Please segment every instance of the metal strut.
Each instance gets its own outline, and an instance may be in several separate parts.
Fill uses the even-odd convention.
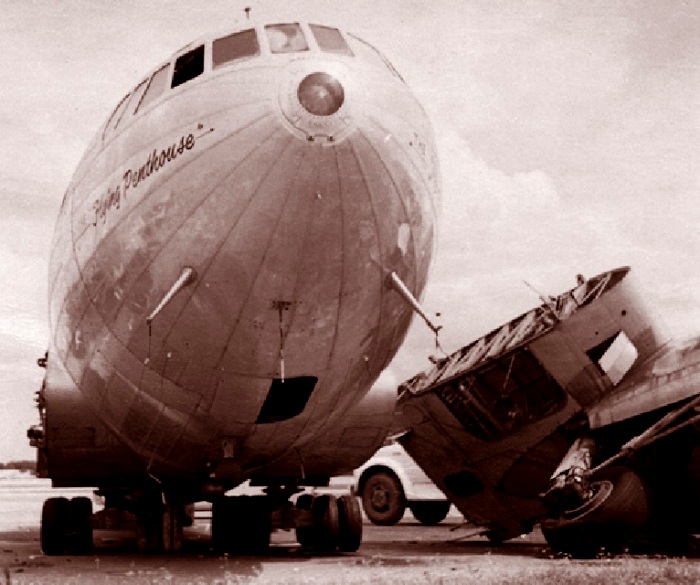
[[[394,288],[423,320],[434,333],[437,336],[442,326],[438,326],[434,325],[420,305],[417,299],[413,295],[405,284],[397,274],[392,271],[389,275],[389,279],[391,284]]]

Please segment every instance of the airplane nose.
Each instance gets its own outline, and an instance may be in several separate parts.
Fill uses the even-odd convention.
[[[308,75],[303,79],[299,85],[297,92],[299,101],[306,111],[314,115],[321,116],[328,116],[337,112],[344,103],[345,95],[343,87],[337,79],[329,74],[321,72],[316,72]]]

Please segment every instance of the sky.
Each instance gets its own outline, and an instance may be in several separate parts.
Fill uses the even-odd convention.
[[[700,334],[700,207],[698,199],[700,173],[700,4],[689,0],[510,0],[306,0],[112,1],[104,4],[86,0],[0,0],[0,272],[0,461],[35,457],[25,438],[26,427],[39,421],[33,402],[44,372],[35,363],[47,348],[47,274],[51,235],[60,201],[86,145],[123,95],[152,67],[195,38],[245,20],[243,8],[250,5],[253,18],[307,19],[348,29],[381,49],[411,87],[433,123],[443,179],[442,213],[436,257],[422,305],[442,327],[439,344],[448,353],[540,303],[537,294],[558,294],[574,286],[576,273],[591,276],[622,265],[633,267],[648,301],[676,339]],[[433,335],[418,319],[389,371],[400,382],[430,365],[426,356],[437,353]]]

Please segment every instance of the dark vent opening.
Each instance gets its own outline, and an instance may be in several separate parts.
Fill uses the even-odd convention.
[[[283,421],[299,415],[304,410],[319,378],[312,376],[303,376],[294,378],[278,379],[273,379],[269,392],[261,409],[256,424],[263,424]]]

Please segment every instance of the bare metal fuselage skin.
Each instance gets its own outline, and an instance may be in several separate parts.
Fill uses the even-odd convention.
[[[163,94],[134,113],[131,106],[100,130],[77,169],[63,201],[56,228],[50,265],[50,346],[45,389],[45,454],[48,473],[57,485],[97,485],[148,473],[160,478],[217,476],[232,485],[281,461],[280,473],[330,475],[369,456],[385,433],[384,421],[347,419],[400,346],[411,320],[411,308],[388,283],[388,275],[395,272],[418,298],[423,291],[432,254],[438,182],[432,132],[423,111],[403,81],[382,61],[362,58],[363,45],[348,37],[354,54],[323,52],[305,25],[309,48],[298,52],[271,54],[263,28],[259,26],[260,54],[213,69],[211,37],[184,48],[169,63],[201,44],[204,51],[204,72]],[[342,104],[334,113],[312,114],[300,103],[298,87],[309,75],[320,72],[332,76],[344,89]],[[160,310],[155,310],[187,269],[192,276]],[[381,409],[389,417],[394,400],[383,400]]]

